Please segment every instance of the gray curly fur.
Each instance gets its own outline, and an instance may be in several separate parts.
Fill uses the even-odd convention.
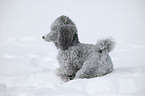
[[[75,25],[71,19],[69,17],[65,16],[61,15],[63,16],[58,17],[52,24],[51,28],[51,32],[42,37],[44,38],[43,39],[49,42],[54,42],[55,46],[57,47],[59,51],[58,54],[57,59],[59,63],[59,67],[56,71],[56,74],[61,77],[62,80],[67,81],[79,78],[91,78],[104,75],[113,71],[113,65],[110,57],[108,53],[114,48],[114,41],[110,38],[99,40],[96,45],[90,44],[86,44],[80,43],[78,38],[77,29]]]

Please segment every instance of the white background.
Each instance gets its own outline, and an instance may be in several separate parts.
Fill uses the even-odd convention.
[[[0,79],[1,89],[7,88],[7,90],[1,92],[6,95],[12,95],[7,93],[12,91],[16,95],[15,90],[19,91],[15,87],[21,88],[30,86],[37,87],[45,88],[49,87],[50,88],[54,87],[58,89],[53,91],[59,92],[59,88],[56,85],[61,85],[57,81],[55,76],[50,73],[58,67],[56,58],[57,50],[53,43],[45,42],[41,37],[49,32],[51,24],[56,18],[62,15],[68,16],[73,20],[76,25],[78,30],[79,38],[80,42],[85,43],[90,43],[95,44],[99,38],[112,37],[116,40],[116,46],[113,52],[110,54],[114,63],[114,68],[116,71],[109,77],[114,79],[110,81],[113,88],[109,86],[110,83],[105,83],[105,87],[102,87],[101,92],[117,96],[116,94],[131,96],[129,95],[135,93],[142,93],[144,86],[140,86],[145,83],[143,83],[145,71],[144,72],[145,66],[145,37],[145,0],[0,0]],[[81,95],[85,94],[101,94],[97,86],[92,87],[97,89],[93,91],[87,91],[91,87],[86,87],[86,91],[81,91],[75,88],[70,88],[77,90],[76,94],[83,92]],[[101,84],[98,86],[103,86],[103,82],[107,82],[105,76],[100,79],[92,79],[94,83]],[[70,86],[76,84],[81,87],[87,83],[79,83],[79,80],[74,81],[67,85]],[[24,93],[28,96],[31,96],[28,91],[24,92],[20,92],[19,95],[25,96]],[[39,89],[40,93],[44,93],[44,96],[46,95],[43,89]],[[140,84],[137,84],[138,80],[134,79],[140,77]],[[106,87],[110,89],[110,91],[102,91]],[[133,87],[138,89],[133,89],[128,94],[128,90]],[[60,91],[63,93],[66,93],[65,89]],[[117,75],[120,81],[115,80]],[[126,86],[125,85],[131,82],[133,82],[130,85]],[[45,92],[48,94],[53,94],[53,92]],[[135,77],[129,77],[133,75],[131,74],[135,74]],[[117,81],[115,85],[113,80]],[[96,83],[100,80],[102,83]],[[91,84],[89,84],[85,86],[91,86]],[[89,81],[82,81],[83,82],[91,82]],[[50,78],[54,80],[49,81]],[[50,82],[50,81],[56,81],[56,82]],[[35,95],[35,89],[33,89]],[[13,90],[10,88],[14,88]],[[121,75],[122,77],[118,76]],[[24,91],[24,89],[21,90]]]

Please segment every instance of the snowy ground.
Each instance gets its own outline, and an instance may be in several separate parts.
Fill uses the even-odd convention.
[[[144,74],[145,76],[145,68],[141,67],[126,67],[122,68],[116,68],[113,73],[109,74],[105,76],[91,79],[83,79],[71,81],[67,83],[63,83],[51,72],[40,72],[27,75],[15,76],[11,77],[1,76],[0,92],[0,96],[69,96],[97,96],[95,95],[102,96],[144,96],[145,92],[144,93],[145,88],[144,83],[145,79]]]
[[[0,67],[0,96],[69,96],[135,96],[145,96],[145,38],[144,40],[145,33],[145,1],[141,0],[92,0],[94,1],[86,0],[87,1],[78,0],[68,1],[64,0],[60,1],[52,0],[0,0]],[[104,76],[91,79],[81,79],[75,80],[65,83],[62,82],[59,78],[55,76],[54,72],[58,65],[56,58],[57,50],[53,44],[46,42],[40,37],[48,32],[49,32],[49,27],[55,18],[63,14],[69,16],[76,24],[78,28],[79,38],[81,42],[95,44],[98,39],[105,37],[110,36],[114,37],[117,44],[115,48],[110,55],[114,63],[114,71],[109,74]]]

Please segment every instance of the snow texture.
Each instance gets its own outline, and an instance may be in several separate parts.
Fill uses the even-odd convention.
[[[145,40],[144,35],[145,37],[145,10],[145,0],[94,0],[92,1],[88,0],[84,1],[80,0],[60,0],[17,0],[1,0],[0,3],[0,70],[0,96],[144,96],[145,94],[145,82]],[[44,40],[40,37],[50,31],[49,27],[56,18],[62,15],[67,15],[75,22],[78,29],[79,38],[80,42],[94,44],[101,38],[111,36],[115,38],[116,46],[114,50],[110,54],[113,61],[114,67],[114,71],[111,73],[104,76],[90,79],[79,79],[70,81],[66,83],[62,82],[54,73],[55,69],[58,67],[58,63],[56,59],[57,53],[57,49],[52,43],[44,42]]]

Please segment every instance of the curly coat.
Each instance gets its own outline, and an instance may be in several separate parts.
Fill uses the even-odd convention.
[[[57,47],[59,51],[58,54],[57,59],[59,63],[59,67],[56,71],[56,74],[61,77],[62,80],[67,81],[79,78],[91,78],[104,75],[113,71],[113,65],[110,57],[108,53],[114,48],[114,41],[111,40],[113,39],[107,38],[108,39],[99,40],[96,45],[90,44],[84,44],[79,42],[78,36],[77,29],[75,25],[71,19],[68,17],[63,15],[59,17],[52,23],[51,28],[51,32],[42,37],[44,38],[43,39],[49,42],[54,42],[55,46]]]

